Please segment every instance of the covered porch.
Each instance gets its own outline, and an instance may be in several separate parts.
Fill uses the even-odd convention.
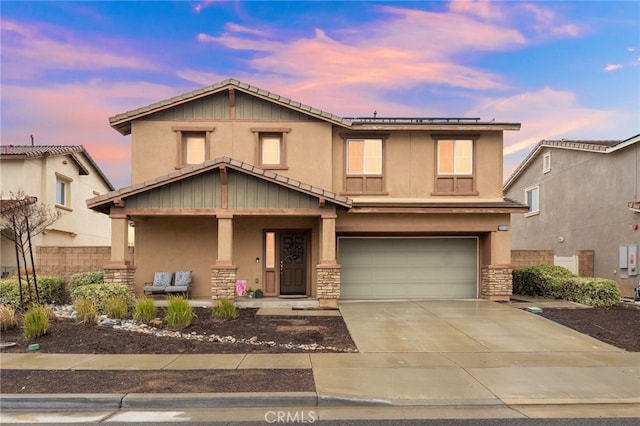
[[[236,299],[236,282],[245,280],[247,288],[261,289],[266,297],[292,296],[307,297],[318,302],[318,306],[335,306],[340,295],[340,268],[336,256],[336,228],[337,209],[349,208],[350,200],[321,189],[309,186],[231,159],[217,159],[146,183],[129,187],[89,200],[89,207],[110,215],[112,223],[112,243],[111,260],[105,267],[105,282],[126,284],[135,295],[141,295],[145,283],[151,281],[156,271],[192,270],[193,274],[192,298],[197,299]],[[127,248],[127,230],[129,222],[133,222],[136,228],[135,259],[130,258]]]

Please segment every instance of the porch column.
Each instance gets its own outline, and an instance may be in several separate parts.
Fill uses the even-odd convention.
[[[134,280],[135,267],[132,266],[132,261],[129,254],[128,239],[128,218],[123,207],[111,207],[110,213],[111,223],[111,249],[110,262],[104,266],[104,282],[108,284],[119,284],[126,285],[134,296],[135,295]]]
[[[340,294],[340,273],[341,267],[338,263],[336,257],[336,241],[335,224],[337,216],[334,207],[332,210],[322,214],[320,224],[321,243],[320,258],[320,263],[316,268],[316,294],[321,307],[336,307]]]
[[[510,231],[495,231],[490,233],[489,240],[490,259],[489,264],[482,265],[481,270],[481,297],[493,301],[508,301],[512,293],[512,276],[511,253],[510,251],[511,245]]]
[[[237,267],[232,263],[233,243],[233,215],[217,215],[218,227],[218,242],[217,246],[218,256],[216,262],[211,268],[211,293],[213,301],[223,298],[234,300],[235,294],[235,285],[237,277]]]

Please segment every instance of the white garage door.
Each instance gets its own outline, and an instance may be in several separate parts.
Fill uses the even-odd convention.
[[[477,258],[478,242],[476,237],[446,238],[398,238],[340,237],[338,246],[341,269],[341,299],[391,299],[414,298],[476,298],[478,274]]]

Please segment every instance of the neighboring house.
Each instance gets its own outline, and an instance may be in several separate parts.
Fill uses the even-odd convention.
[[[594,250],[594,276],[617,280],[624,296],[632,296],[640,278],[637,266],[638,247],[640,243],[640,233],[637,228],[640,222],[640,134],[623,141],[594,141],[544,140],[539,143],[505,183],[504,190],[507,197],[523,201],[529,205],[529,213],[513,217],[512,224],[513,249],[534,250],[553,250],[558,257],[570,257],[580,250]]]
[[[111,224],[108,218],[87,208],[86,200],[113,190],[114,188],[83,146],[59,146],[3,145],[0,148],[0,167],[1,189],[3,198],[11,197],[11,193],[21,190],[26,194],[37,197],[38,202],[62,213],[61,218],[41,234],[34,237],[32,241],[33,247],[40,246],[109,246],[111,239]],[[15,273],[16,260],[14,243],[3,238],[1,246],[1,266],[3,272]]]
[[[520,129],[520,123],[483,122],[478,119],[448,118],[343,118],[300,103],[232,79],[109,118],[111,126],[122,134],[132,136],[132,186],[88,200],[88,207],[111,216],[113,230],[112,261],[105,268],[107,281],[131,284],[138,295],[156,271],[193,270],[193,297],[234,298],[236,280],[247,280],[247,287],[261,288],[266,296],[307,296],[319,299],[321,305],[335,305],[338,299],[467,298],[509,299],[511,285],[509,224],[511,213],[526,211],[525,205],[502,198],[503,131]],[[127,257],[126,227],[129,220],[135,222],[135,260]]]

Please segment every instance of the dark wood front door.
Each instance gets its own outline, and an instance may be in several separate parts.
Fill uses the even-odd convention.
[[[305,295],[307,287],[307,233],[300,233],[287,232],[280,234],[280,295]]]

